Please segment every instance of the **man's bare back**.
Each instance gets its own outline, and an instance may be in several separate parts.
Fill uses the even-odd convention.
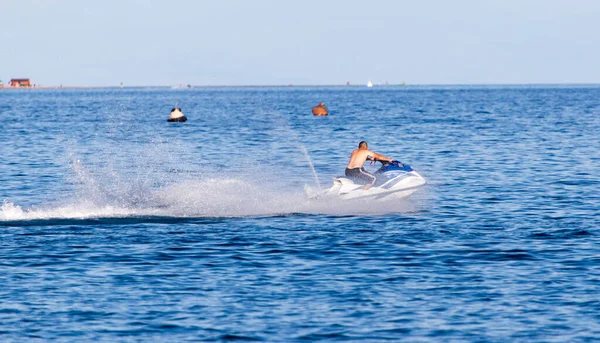
[[[350,159],[345,172],[346,176],[356,180],[369,182],[362,189],[367,190],[375,184],[376,180],[376,176],[365,171],[363,166],[367,159],[374,160],[392,161],[392,159],[380,154],[378,154],[368,149],[368,145],[365,141],[359,142],[358,148],[352,152]]]
[[[350,160],[347,166],[348,169],[361,168],[362,168],[364,164],[369,157],[372,157],[374,153],[371,151],[367,149],[355,149],[351,154]]]

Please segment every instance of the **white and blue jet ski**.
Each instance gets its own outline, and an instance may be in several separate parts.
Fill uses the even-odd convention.
[[[376,160],[383,164],[377,171],[373,173],[377,178],[375,183],[369,190],[364,190],[364,184],[356,183],[348,177],[337,177],[333,178],[333,187],[316,194],[309,194],[310,199],[319,199],[336,198],[346,200],[364,199],[373,200],[390,200],[407,198],[426,184],[426,180],[409,166],[398,161],[389,162]]]

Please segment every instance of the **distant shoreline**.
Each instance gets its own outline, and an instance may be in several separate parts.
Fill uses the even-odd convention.
[[[313,85],[307,84],[299,84],[297,85],[194,85],[178,87],[167,85],[145,85],[123,86],[54,86],[14,87],[6,85],[0,86],[0,90],[27,90],[50,89],[54,90],[59,89],[171,89],[175,90],[217,88],[370,88],[362,84],[353,84],[349,85],[343,84],[317,84]],[[529,83],[501,84],[496,84],[401,84],[375,85],[371,88],[423,88],[438,87],[442,88],[447,87],[480,87],[484,88],[507,87],[599,87],[600,83]]]

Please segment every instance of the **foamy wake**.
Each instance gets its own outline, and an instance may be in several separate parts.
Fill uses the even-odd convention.
[[[21,206],[16,205],[4,199],[3,205],[0,208],[0,219],[5,221],[47,219],[76,219],[95,218],[126,217],[135,215],[135,211],[125,208],[120,208],[108,205],[104,206],[99,206],[92,204],[76,204],[60,206],[47,209],[43,208],[39,208],[23,210]]]
[[[341,215],[376,214],[415,211],[411,203],[394,201],[389,203],[349,202],[332,199],[317,201],[309,200],[303,190],[293,191],[264,186],[238,179],[208,179],[204,180],[187,181],[155,190],[143,191],[143,196],[139,196],[140,190],[130,191],[131,193],[98,196],[95,192],[86,199],[80,195],[70,202],[64,204],[43,206],[26,209],[5,200],[0,209],[0,220],[9,221],[51,219],[122,218],[151,216],[172,217],[247,217],[285,215],[297,213]]]

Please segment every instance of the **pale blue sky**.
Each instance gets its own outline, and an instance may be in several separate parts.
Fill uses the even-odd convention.
[[[333,84],[379,82],[420,84],[581,83],[599,83],[600,77],[600,0],[431,0],[315,1],[171,0],[167,1],[117,0],[90,1],[76,0],[0,0],[0,78],[6,83],[10,78],[27,77],[42,85],[139,85],[246,85]]]

